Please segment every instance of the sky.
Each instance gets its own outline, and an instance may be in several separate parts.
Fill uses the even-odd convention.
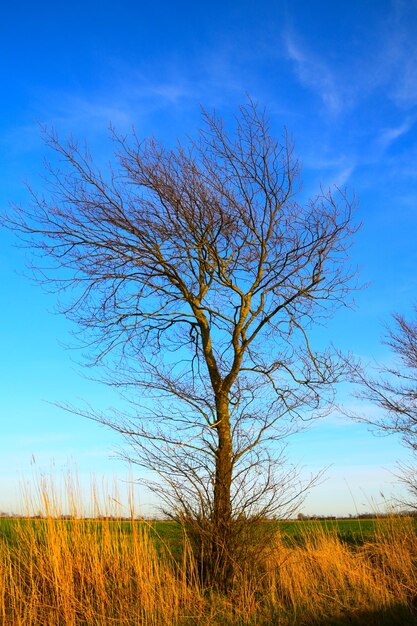
[[[40,191],[46,151],[41,139],[40,126],[52,127],[63,137],[71,135],[87,143],[101,166],[111,158],[109,123],[123,134],[134,126],[139,137],[155,136],[169,144],[199,129],[201,105],[229,118],[249,94],[268,109],[273,130],[280,136],[284,127],[290,132],[302,165],[303,195],[307,197],[333,185],[345,186],[359,199],[358,220],[363,224],[351,253],[352,263],[360,268],[360,282],[368,286],[357,293],[355,308],[341,311],[320,333],[320,340],[331,342],[370,363],[393,359],[380,339],[393,312],[409,313],[417,296],[417,45],[417,1],[287,2],[266,0],[255,4],[246,0],[203,3],[180,1],[140,2],[22,2],[3,5],[0,32],[2,95],[0,99],[0,208],[29,202],[25,182]],[[56,298],[29,279],[26,264],[31,252],[17,247],[14,233],[0,231],[0,347],[0,511],[20,511],[22,487],[51,474],[58,481],[69,472],[76,472],[83,487],[92,478],[102,485],[127,485],[130,469],[116,455],[121,442],[116,433],[60,409],[55,403],[86,403],[103,410],[120,402],[108,388],[87,378],[75,350],[68,349],[73,325],[56,312]],[[327,467],[323,481],[308,495],[301,512],[338,515],[384,509],[393,494],[401,494],[395,475],[397,460],[407,461],[408,453],[397,438],[376,436],[365,426],[336,413],[288,441],[288,457],[306,477]],[[361,405],[345,385],[338,399],[349,409],[374,415],[374,407]],[[154,509],[153,495],[137,487],[138,508],[146,515]]]

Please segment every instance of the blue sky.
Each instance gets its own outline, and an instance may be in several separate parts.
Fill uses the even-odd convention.
[[[320,340],[331,341],[369,361],[391,359],[379,340],[392,311],[408,312],[416,298],[417,274],[417,48],[417,1],[292,2],[266,1],[259,3],[238,0],[226,2],[131,2],[9,3],[2,8],[0,58],[3,94],[0,100],[0,206],[28,200],[23,180],[40,189],[44,151],[38,123],[51,125],[63,136],[72,134],[87,141],[100,163],[105,164],[110,156],[108,129],[110,120],[121,133],[135,125],[138,135],[154,135],[169,143],[198,129],[200,105],[216,109],[227,118],[248,93],[268,107],[274,130],[279,134],[285,125],[291,133],[303,167],[304,195],[314,194],[320,186],[345,185],[360,198],[359,219],[364,223],[352,252],[352,261],[361,268],[361,280],[370,286],[356,295],[356,309],[343,311],[326,327],[319,330]],[[70,341],[71,323],[54,313],[55,299],[25,277],[25,251],[15,248],[12,233],[0,232],[0,325],[2,357],[0,364],[0,510],[16,509],[19,484],[38,472],[60,472],[75,466],[83,483],[92,475],[111,482],[113,476],[125,478],[129,471],[113,454],[120,442],[114,433],[57,408],[52,403],[85,401],[103,409],[119,401],[108,389],[87,379],[77,364],[77,353],[64,347]],[[366,427],[336,415],[314,425],[289,443],[289,457],[308,473],[329,465],[325,481],[308,497],[304,512],[342,514],[383,506],[385,498],[397,490],[392,473],[397,459],[407,460],[407,452],[394,437],[374,437]],[[340,399],[353,409],[358,404],[345,387]],[[152,497],[139,490],[138,500],[145,510]]]

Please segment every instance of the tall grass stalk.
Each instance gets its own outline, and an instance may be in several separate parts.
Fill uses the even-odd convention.
[[[60,519],[62,502],[50,485],[44,483],[38,493],[44,509],[40,519],[2,520],[0,526],[0,623],[6,626],[127,625],[180,626],[187,625],[276,625],[397,624],[415,624],[413,608],[417,594],[417,547],[415,527],[411,519],[380,520],[372,540],[362,545],[350,545],[340,539],[336,533],[315,528],[292,543],[277,532],[269,544],[253,552],[253,565],[238,574],[227,596],[202,586],[186,538],[173,556],[163,541],[156,539],[150,524],[136,521],[131,509],[132,521],[81,518],[76,489],[71,487],[66,497],[66,512],[71,502],[70,519]],[[103,515],[103,508],[94,494],[96,513]]]

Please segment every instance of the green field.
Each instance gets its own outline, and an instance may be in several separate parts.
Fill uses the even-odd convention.
[[[396,520],[380,518],[370,519],[310,520],[302,521],[288,520],[275,522],[266,522],[262,524],[279,531],[282,536],[290,542],[301,543],[306,537],[313,533],[322,532],[336,535],[341,541],[354,544],[361,544],[372,540],[377,530],[388,524],[396,523]],[[181,541],[182,532],[180,526],[174,522],[159,521],[150,523],[152,533],[158,541],[165,542],[169,547]],[[130,522],[122,523],[123,532],[130,532]]]
[[[377,530],[388,524],[396,523],[396,519],[377,518],[373,519],[308,520],[299,521],[291,520],[267,522],[263,522],[262,526],[278,531],[284,539],[291,543],[301,544],[306,537],[313,533],[322,532],[336,535],[341,541],[358,545],[372,540]],[[76,520],[77,524],[82,523],[94,527],[96,533],[100,535],[100,526],[105,523],[114,527],[114,532],[128,535],[132,533],[132,524],[144,526],[150,530],[150,534],[154,539],[157,546],[165,545],[169,550],[175,553],[177,548],[182,543],[183,533],[179,524],[171,521],[115,521],[87,520]],[[36,525],[43,522],[38,519],[0,518],[0,534],[3,539],[12,538],[16,524],[25,525]],[[74,521],[66,519],[65,523],[70,528]]]

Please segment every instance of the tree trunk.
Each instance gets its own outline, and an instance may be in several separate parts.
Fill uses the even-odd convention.
[[[216,400],[218,445],[217,452],[214,491],[213,514],[213,539],[212,543],[213,559],[217,581],[221,586],[226,586],[232,574],[232,514],[231,495],[232,473],[232,445],[228,399],[227,395],[222,395]]]

